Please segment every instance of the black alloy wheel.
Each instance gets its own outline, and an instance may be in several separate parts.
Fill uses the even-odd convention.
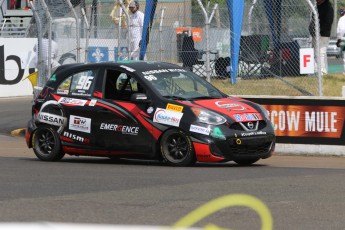
[[[57,134],[56,130],[49,126],[44,125],[44,126],[37,127],[39,128],[34,132],[33,141],[33,149],[36,155],[40,160],[47,161],[57,161],[61,159],[64,155],[61,148],[61,144],[58,133]]]
[[[172,129],[165,132],[162,137],[160,141],[161,153],[163,158],[167,164],[174,166],[189,166],[195,163],[196,159],[195,154],[192,143],[189,137],[183,132],[176,129]]]

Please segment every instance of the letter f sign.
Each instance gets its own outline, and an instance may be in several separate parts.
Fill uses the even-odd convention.
[[[314,49],[312,48],[301,48],[299,51],[300,69],[300,74],[313,74],[315,73],[314,68]]]
[[[303,67],[307,67],[307,63],[310,63],[311,59],[311,55],[307,54],[308,55],[303,55]]]

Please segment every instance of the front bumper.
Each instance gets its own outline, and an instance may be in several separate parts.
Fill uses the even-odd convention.
[[[240,138],[228,138],[223,141],[217,141],[210,145],[211,153],[214,155],[222,156],[226,159],[232,160],[241,158],[253,158],[253,157],[265,159],[271,156],[275,146],[275,135],[267,135],[265,136],[260,136]]]
[[[198,161],[203,162],[211,162],[228,161],[240,159],[262,159],[269,158],[274,151],[276,138],[273,134],[271,135],[250,137],[240,138],[228,138],[225,140],[216,140],[208,139],[203,143],[193,142],[196,155]]]

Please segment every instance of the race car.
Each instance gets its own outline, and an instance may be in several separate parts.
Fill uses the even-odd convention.
[[[55,71],[33,103],[32,116],[26,130],[26,143],[41,161],[57,161],[63,158],[65,154],[80,156],[96,156],[114,159],[122,158],[153,159],[161,160],[172,166],[188,166],[198,162],[222,162],[233,161],[241,165],[249,165],[271,156],[274,151],[276,138],[266,110],[258,104],[233,96],[226,95],[202,78],[192,72],[174,64],[158,62],[130,61],[120,63],[108,62],[88,64],[74,64],[62,65]]]

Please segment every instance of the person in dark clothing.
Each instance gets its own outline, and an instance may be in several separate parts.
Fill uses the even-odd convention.
[[[182,58],[183,67],[184,67],[192,71],[193,71],[193,64],[194,66],[197,62],[198,50],[195,49],[194,44],[195,44],[193,40],[192,36],[185,36],[183,39],[182,45],[181,60]]]
[[[326,53],[331,33],[331,30],[333,22],[334,12],[332,4],[327,0],[316,0],[317,5],[317,9],[319,17],[320,35],[319,47],[320,51],[321,65],[321,70],[322,74],[327,74],[328,72],[327,54]],[[316,37],[315,30],[315,21],[314,14],[311,21],[311,22],[309,26],[309,31],[313,39],[314,48],[315,46],[315,41]]]

